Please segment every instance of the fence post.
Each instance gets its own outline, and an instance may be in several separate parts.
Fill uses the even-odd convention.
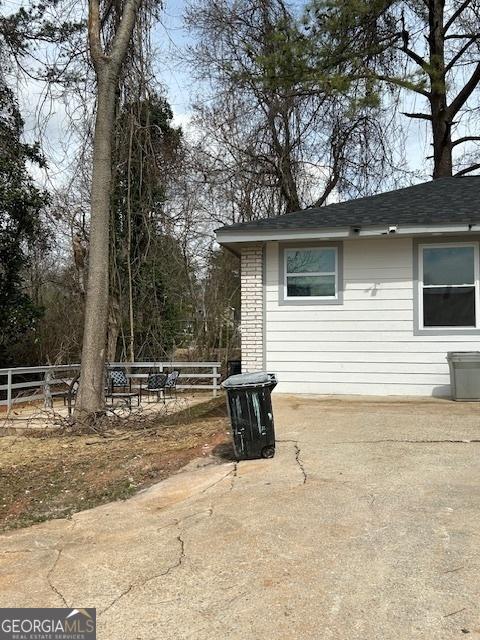
[[[12,406],[12,371],[10,368],[7,373],[7,413],[9,412]]]
[[[213,370],[213,397],[217,397],[218,381],[217,374],[218,376],[218,370],[217,366],[213,366],[212,368]]]
[[[44,404],[45,408],[52,408],[53,406],[50,383],[52,379],[51,370],[46,370],[44,378],[44,386],[43,384],[44,392]]]

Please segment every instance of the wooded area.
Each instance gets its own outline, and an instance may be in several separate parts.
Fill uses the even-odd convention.
[[[83,364],[76,413],[86,415],[102,410],[104,361],[165,360],[182,357],[210,360],[238,356],[239,268],[238,258],[213,244],[213,229],[224,224],[272,216],[442,176],[465,175],[480,169],[479,85],[480,79],[480,3],[476,0],[316,0],[300,5],[277,0],[194,0],[182,10],[187,45],[174,56],[192,82],[189,124],[183,129],[176,124],[167,89],[154,71],[164,64],[157,28],[167,9],[157,0],[51,0],[16,3],[0,2],[0,367],[79,361]],[[70,153],[65,154],[62,179],[56,179],[45,138],[50,119],[60,103],[67,113]],[[34,127],[24,123],[29,87],[42,87]]]

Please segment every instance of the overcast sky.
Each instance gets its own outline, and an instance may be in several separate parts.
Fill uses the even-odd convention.
[[[178,60],[183,50],[191,41],[190,37],[183,24],[183,14],[187,3],[183,0],[167,0],[163,14],[162,23],[155,28],[153,40],[158,49],[159,55],[156,61],[156,66],[159,78],[166,88],[170,104],[178,120],[183,121],[188,116],[190,102],[192,98],[192,80],[184,66]]]

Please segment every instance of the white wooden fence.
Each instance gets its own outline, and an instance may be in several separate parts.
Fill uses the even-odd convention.
[[[44,400],[46,387],[64,386],[71,382],[80,369],[80,364],[70,364],[68,365],[56,365],[0,369],[0,405],[6,405],[9,409],[16,403]],[[219,387],[221,363],[217,362],[124,362],[122,363],[109,363],[106,369],[125,369],[127,375],[132,378],[132,386],[135,387],[135,381],[147,378],[150,372],[156,372],[171,371],[175,369],[180,370],[178,389],[211,390],[216,397]],[[189,381],[182,384],[182,379]],[[20,376],[25,379],[19,381]]]

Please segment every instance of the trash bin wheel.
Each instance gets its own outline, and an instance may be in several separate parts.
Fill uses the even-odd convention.
[[[267,446],[262,449],[261,454],[262,458],[273,458],[275,454],[275,447],[273,446]]]

